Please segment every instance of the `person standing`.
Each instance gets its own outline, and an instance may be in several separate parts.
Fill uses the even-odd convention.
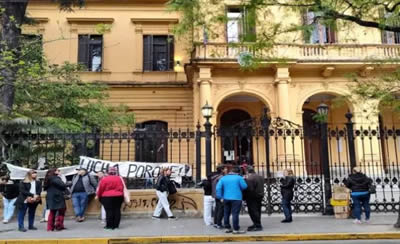
[[[203,179],[199,185],[199,186],[203,187],[204,191],[203,202],[204,207],[203,214],[204,223],[208,226],[213,224],[212,213],[212,207],[214,204],[214,199],[212,196],[212,188],[211,179],[213,175],[211,174],[206,178],[208,179]]]
[[[222,224],[222,220],[224,215],[224,207],[222,199],[217,198],[216,193],[216,186],[218,182],[227,172],[227,168],[222,166],[222,165],[217,166],[217,170],[216,174],[211,177],[212,189],[212,198],[213,196],[215,202],[214,221],[214,227],[218,229],[222,229],[223,228]]]
[[[245,192],[245,199],[247,204],[248,210],[249,215],[254,225],[248,227],[247,231],[259,231],[263,230],[261,222],[261,212],[262,202],[264,195],[264,178],[255,173],[255,169],[251,166],[247,166],[247,171],[248,173],[246,177],[246,182],[248,187]]]
[[[59,175],[60,175],[60,169],[51,169],[47,171],[44,181],[44,189],[47,193],[46,198],[46,207],[50,212],[48,217],[47,226],[47,231],[53,231],[55,230],[60,231],[65,229],[64,224],[64,218],[66,210],[66,206],[65,199],[64,195],[67,188],[65,184]]]
[[[72,201],[75,214],[77,222],[81,222],[85,220],[84,216],[86,208],[88,204],[89,196],[95,194],[97,186],[97,182],[94,177],[89,174],[85,168],[79,168],[78,174],[73,177],[71,190],[72,194]]]
[[[168,199],[168,185],[171,184],[169,178],[171,174],[171,170],[168,168],[163,168],[161,171],[159,176],[157,180],[156,189],[156,194],[158,198],[158,202],[154,211],[152,218],[155,219],[160,219],[160,218],[163,208],[166,213],[168,217],[168,219],[176,219],[176,217],[175,217],[170,209],[170,207]]]
[[[41,204],[41,200],[40,195],[41,195],[42,187],[41,182],[37,180],[37,174],[36,170],[29,170],[26,175],[23,181],[20,182],[19,187],[19,194],[15,204],[18,210],[18,230],[22,232],[28,231],[24,227],[24,221],[25,215],[28,209],[28,229],[31,230],[38,230],[34,225],[35,212],[38,204]]]
[[[113,230],[119,228],[121,217],[121,206],[124,200],[124,185],[123,180],[117,173],[117,167],[110,167],[108,171],[108,175],[103,177],[100,182],[97,192],[97,196],[104,207],[106,214],[106,225],[104,228],[108,230]]]
[[[360,167],[355,167],[352,174],[348,177],[347,181],[344,182],[347,188],[351,189],[351,196],[353,204],[353,214],[355,218],[354,223],[361,224],[361,209],[363,206],[365,213],[365,222],[369,223],[370,217],[370,204],[369,206],[370,196],[369,189],[372,183],[372,180],[364,174],[362,172]]]
[[[106,213],[103,205],[101,203],[101,215],[100,213],[101,222],[102,224],[106,224]],[[106,176],[103,172],[99,172],[97,173],[98,181],[100,182],[102,178],[104,178]],[[99,183],[96,191],[96,198],[98,199],[97,193],[99,188]]]
[[[221,178],[217,184],[216,188],[216,192],[217,198],[224,200],[224,224],[226,229],[226,233],[241,234],[246,232],[240,230],[239,221],[239,215],[242,204],[242,191],[246,189],[247,185],[243,177],[239,175],[240,171],[239,167],[234,167],[231,172]],[[232,231],[229,218],[232,213],[233,230]]]
[[[284,223],[288,223],[292,222],[292,214],[291,201],[293,200],[294,194],[295,178],[291,169],[285,169],[284,172],[284,177],[281,181],[281,187],[282,201],[281,203],[282,207],[285,217],[286,218],[280,222]]]
[[[19,194],[19,192],[18,185],[11,181],[9,176],[8,175],[1,178],[0,185],[1,186],[0,191],[3,197],[3,223],[5,224],[9,223],[9,222],[12,217],[14,213],[15,205],[15,203]]]

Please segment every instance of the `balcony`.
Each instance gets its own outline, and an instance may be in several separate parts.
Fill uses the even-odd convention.
[[[284,60],[301,63],[306,63],[315,62],[320,63],[331,62],[362,62],[387,61],[398,62],[400,59],[400,45],[368,44],[332,44],[326,45],[304,44],[278,44],[271,48],[264,50],[255,50],[249,45],[232,46],[225,43],[196,43],[194,53],[192,59],[197,62],[236,62],[239,54],[243,52],[248,52],[267,61],[275,61]]]

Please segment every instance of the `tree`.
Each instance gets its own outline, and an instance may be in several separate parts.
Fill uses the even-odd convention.
[[[0,59],[4,61],[2,66],[0,66],[0,96],[1,101],[0,112],[4,113],[11,114],[13,108],[15,93],[15,82],[18,70],[15,62],[18,62],[20,53],[20,46],[21,26],[29,20],[26,16],[26,11],[29,1],[30,0],[0,0]],[[51,0],[59,3],[60,9],[68,11],[75,6],[82,7],[85,1],[83,0]],[[14,58],[10,59],[10,53]]]
[[[70,155],[79,146],[71,142],[50,146],[46,143],[38,143],[33,145],[26,139],[28,135],[37,137],[41,135],[76,132],[91,132],[98,129],[111,128],[115,126],[124,126],[131,127],[134,123],[134,115],[130,113],[127,107],[122,105],[114,107],[106,104],[108,86],[98,83],[82,82],[78,73],[85,67],[67,62],[61,65],[49,65],[42,51],[42,40],[39,38],[21,39],[18,57],[13,51],[3,54],[4,59],[0,60],[0,67],[12,63],[17,71],[14,83],[15,96],[12,113],[0,113],[0,160],[16,160],[21,164],[28,165],[35,155],[52,152],[53,161],[57,161],[55,157],[62,157]]]

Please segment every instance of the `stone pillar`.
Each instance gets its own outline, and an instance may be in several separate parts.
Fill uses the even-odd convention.
[[[199,100],[198,105],[199,107],[197,108],[198,112],[198,116],[202,130],[203,131],[205,130],[204,125],[206,121],[201,112],[201,108],[206,104],[206,102],[211,106],[213,106],[215,112],[216,108],[213,105],[213,102],[211,97],[212,89],[211,85],[212,83],[212,75],[211,71],[212,71],[211,67],[200,67],[199,70],[199,77],[197,81],[197,82],[199,86]],[[205,177],[206,172],[205,161],[206,163],[205,152],[205,138],[202,138],[201,142],[202,142],[201,156],[202,168],[201,173],[202,171],[202,177]],[[210,120],[212,124],[214,120],[214,113],[213,116]]]
[[[212,82],[211,78],[212,76],[210,67],[200,67],[199,74],[199,79],[197,80],[199,87],[199,112],[200,112],[199,116],[200,120],[200,124],[202,125],[205,123],[205,119],[203,117],[201,113],[201,108],[208,102],[209,105],[213,106],[213,102],[211,96],[211,86]],[[216,109],[215,107],[214,110]]]
[[[275,83],[277,87],[278,101],[278,116],[282,118],[287,120],[291,120],[290,115],[290,109],[289,90],[289,84],[291,80],[290,78],[289,69],[288,67],[281,67],[279,66],[276,68]]]

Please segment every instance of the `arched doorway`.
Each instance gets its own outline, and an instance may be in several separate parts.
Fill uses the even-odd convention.
[[[336,100],[337,95],[328,93],[318,93],[307,98],[302,107],[303,115],[302,119],[304,134],[304,161],[307,174],[311,175],[320,174],[322,169],[320,147],[321,143],[320,124],[324,118],[328,126],[328,146],[330,162],[333,171],[337,170],[341,172],[341,167],[349,164],[346,140],[345,135],[345,127],[346,119],[345,114],[351,110],[348,104]],[[323,104],[328,105],[328,113],[326,118],[317,115],[318,107]]]
[[[265,163],[265,153],[263,153],[263,148],[259,142],[261,137],[256,135],[258,131],[256,126],[259,126],[260,117],[264,114],[264,109],[269,106],[255,95],[253,95],[246,93],[240,93],[226,97],[217,104],[217,109],[218,113],[217,118],[217,149],[215,149],[220,151],[215,153],[217,156],[216,161],[223,163],[232,163],[236,164],[241,163],[244,161],[250,164],[254,164],[257,168]]]
[[[221,117],[219,130],[221,137],[221,141],[222,153],[221,158],[223,159],[223,163],[233,163],[238,164],[241,162],[245,161],[252,164],[253,163],[252,150],[251,129],[253,128],[248,124],[251,123],[251,118],[250,114],[243,110],[239,109],[234,109],[226,111]]]

